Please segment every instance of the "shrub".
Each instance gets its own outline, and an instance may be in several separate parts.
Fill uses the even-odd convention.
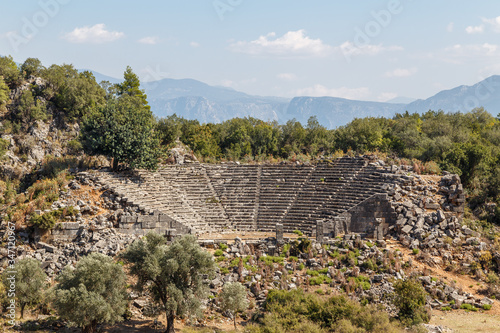
[[[274,264],[272,263],[277,263],[281,265],[283,264],[285,258],[273,256],[262,256],[258,259],[261,261],[263,261],[266,265],[271,266]]]
[[[399,320],[406,326],[410,326],[417,325],[424,322],[428,322],[430,319],[425,309],[426,297],[426,293],[419,281],[412,279],[406,279],[404,280],[398,280],[394,285],[396,296],[394,302],[399,311],[398,314]]]
[[[7,151],[7,149],[10,143],[7,140],[0,138],[0,158],[4,156]]]
[[[499,278],[498,275],[493,272],[488,273],[488,274],[486,279],[489,284],[497,284],[499,282]]]
[[[309,284],[312,285],[320,285],[324,283],[325,284],[330,284],[332,281],[332,279],[324,275],[320,275],[313,277],[309,280]]]
[[[70,140],[67,144],[67,148],[69,153],[75,155],[82,151],[83,150],[83,146],[79,140],[73,139],[74,140]]]
[[[491,304],[484,304],[483,306],[483,310],[487,310],[485,311],[491,310],[492,306]]]
[[[219,249],[214,252],[214,256],[218,257],[223,255],[223,251],[220,249]]]
[[[303,236],[303,233],[299,230],[295,230],[292,232],[300,237]]]
[[[312,270],[308,270],[307,269],[306,274],[313,276],[318,276],[319,274],[319,272],[317,271]]]
[[[228,245],[223,243],[220,243],[219,245],[219,249],[223,251],[225,251],[228,247]]]
[[[49,230],[53,229],[56,223],[56,219],[54,215],[51,213],[46,213],[41,215],[35,214],[33,214],[30,219],[30,223],[35,226],[41,229],[45,230]]]
[[[414,248],[412,251],[414,255],[417,255],[419,253],[419,249],[418,248]]]
[[[463,309],[467,311],[471,311],[476,312],[477,310],[477,309],[474,305],[470,304],[463,303],[460,307],[460,309]]]
[[[378,268],[377,267],[371,259],[369,259],[364,262],[363,261],[363,266],[366,270],[367,269],[374,271]]]
[[[265,313],[260,321],[260,325],[251,325],[246,327],[245,332],[252,333],[290,332],[295,333],[303,332],[307,333],[340,332],[382,332],[386,333],[399,332],[398,327],[390,321],[388,314],[371,305],[364,306],[343,296],[332,296],[325,299],[318,295],[323,292],[318,292],[307,294],[300,290],[285,291],[281,290],[270,290],[264,304]]]

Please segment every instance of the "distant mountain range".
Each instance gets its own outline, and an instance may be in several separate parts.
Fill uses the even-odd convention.
[[[441,91],[435,95],[424,100],[414,100],[403,97],[386,102],[361,101],[332,97],[296,97],[291,99],[276,97],[253,96],[230,88],[213,86],[191,79],[163,79],[158,81],[142,83],[142,87],[147,93],[149,103],[155,115],[162,117],[174,114],[189,119],[197,119],[202,123],[213,122],[218,123],[236,117],[253,117],[268,121],[277,121],[282,124],[291,119],[295,119],[305,124],[310,116],[316,116],[319,122],[328,128],[334,128],[345,125],[355,118],[370,117],[392,117],[397,113],[402,113],[406,111],[422,113],[431,110],[442,110],[446,112],[454,112],[459,111],[466,112],[476,107],[482,106],[492,114],[497,115],[500,111],[500,75],[494,75],[472,86],[461,86],[448,90]],[[122,81],[94,72],[97,81],[106,80],[113,82]]]

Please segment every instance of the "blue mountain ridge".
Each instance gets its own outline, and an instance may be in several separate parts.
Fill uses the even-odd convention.
[[[312,116],[316,116],[319,122],[330,129],[345,125],[356,118],[371,117],[392,117],[397,113],[402,113],[406,111],[423,113],[429,110],[442,110],[446,112],[466,112],[476,107],[482,106],[493,115],[500,113],[500,75],[493,75],[471,86],[464,85],[448,90],[444,90],[424,100],[419,99],[407,104],[396,102],[412,100],[407,98],[396,99],[388,102],[361,101],[334,97],[313,97],[301,96],[290,99],[270,96],[254,96],[225,87],[214,86],[192,79],[164,79],[157,81],[141,83],[146,93],[153,112],[156,116],[163,117],[174,114],[189,119],[196,119],[202,123],[212,122],[217,123],[236,117],[252,117],[268,121],[276,121],[281,124],[294,118],[304,124]],[[102,78],[111,82],[120,82],[120,80],[111,78],[95,72],[93,73],[98,81]]]

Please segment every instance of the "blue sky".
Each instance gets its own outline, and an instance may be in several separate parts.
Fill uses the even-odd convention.
[[[352,99],[386,101],[396,97],[426,98],[444,89],[449,89],[462,84],[473,84],[493,74],[500,74],[500,1],[492,1],[422,0],[348,1],[320,0],[311,1],[283,0],[228,0],[140,1],[48,0],[30,1],[0,0],[0,54],[13,56],[16,61],[22,62],[28,57],[38,57],[45,65],[71,63],[77,68],[91,69],[106,75],[120,78],[128,64],[145,82],[163,78],[192,78],[214,85],[227,86],[250,94],[289,97],[301,95],[342,97]]]

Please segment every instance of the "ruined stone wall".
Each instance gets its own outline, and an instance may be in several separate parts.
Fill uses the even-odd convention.
[[[174,236],[178,234],[183,234],[192,233],[191,229],[177,222],[168,216],[157,212],[152,215],[130,215],[122,216],[119,223],[118,231],[125,234],[144,235],[151,231],[154,231],[160,234],[170,236]]]

